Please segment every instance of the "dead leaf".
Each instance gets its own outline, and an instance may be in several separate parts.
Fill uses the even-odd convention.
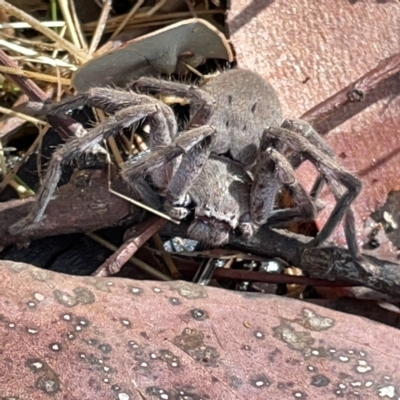
[[[195,68],[209,58],[216,58],[232,61],[233,57],[231,49],[224,35],[210,23],[202,19],[192,18],[168,26],[146,35],[131,40],[114,49],[91,60],[79,68],[73,77],[73,86],[80,91],[84,91],[93,86],[103,86],[113,84],[124,87],[127,83],[145,75],[156,75],[162,73],[171,74],[179,67],[178,62],[183,55],[182,61]]]
[[[197,399],[306,399],[347,397],[370,398],[392,398],[400,394],[400,374],[397,361],[400,355],[400,334],[397,329],[300,301],[271,295],[245,294],[178,281],[166,283],[123,279],[67,276],[20,263],[1,261],[0,306],[0,341],[1,345],[0,370],[0,395],[4,398],[35,399],[66,399],[127,400],[192,398]]]

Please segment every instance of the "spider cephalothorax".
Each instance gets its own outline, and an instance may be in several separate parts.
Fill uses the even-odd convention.
[[[360,181],[341,168],[336,162],[332,151],[308,123],[298,120],[283,120],[279,100],[271,85],[255,72],[237,69],[224,72],[202,87],[198,87],[154,78],[142,78],[132,84],[128,90],[105,88],[94,88],[58,104],[41,106],[40,114],[57,114],[85,104],[102,109],[111,114],[105,122],[90,130],[86,136],[72,140],[55,152],[37,201],[30,214],[11,228],[11,232],[17,233],[33,222],[39,222],[59,179],[61,163],[67,162],[93,145],[138,121],[146,118],[150,127],[149,145],[152,151],[148,156],[126,166],[122,174],[128,182],[134,182],[149,174],[154,184],[166,198],[166,210],[176,218],[185,218],[190,211],[188,207],[192,202],[195,206],[196,218],[188,233],[211,245],[220,245],[227,242],[230,230],[240,227],[246,235],[251,235],[263,224],[271,225],[314,218],[316,213],[314,200],[325,182],[336,198],[337,203],[326,223],[312,244],[319,244],[325,241],[344,217],[347,242],[353,254],[357,255],[357,245],[354,232],[354,220],[350,206],[362,188]],[[178,132],[177,123],[172,109],[154,96],[162,94],[185,98],[191,107],[191,118],[183,132]],[[312,162],[320,173],[320,179],[310,195],[301,187],[293,171],[306,159]],[[275,209],[277,193],[283,185],[292,193],[296,206],[288,209]],[[222,161],[210,160],[221,155],[228,157],[249,172],[245,178],[230,173]],[[213,191],[213,202],[219,206],[207,212],[207,204],[203,204],[210,196]],[[226,190],[226,183],[233,187],[243,181],[239,197],[233,189]],[[229,211],[232,207],[239,207],[233,214]],[[218,184],[225,179],[225,189]]]

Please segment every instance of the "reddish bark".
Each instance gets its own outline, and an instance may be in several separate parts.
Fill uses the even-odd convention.
[[[110,278],[81,277],[58,274],[24,264],[2,261],[0,265],[2,276],[0,283],[0,341],[3,347],[0,362],[0,393],[5,398],[36,399],[94,399],[100,400],[119,399],[170,398],[184,397],[219,399],[305,399],[345,397],[378,398],[400,393],[400,375],[398,365],[400,334],[398,330],[366,319],[347,315],[296,300],[268,295],[244,294],[179,281],[167,283]]]

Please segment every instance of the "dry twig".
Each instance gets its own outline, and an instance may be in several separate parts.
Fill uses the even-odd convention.
[[[396,74],[400,72],[400,54],[396,54],[382,61],[374,68],[357,80],[306,112],[299,118],[306,120],[315,126],[327,118],[336,111],[342,108],[346,105],[350,103],[363,101],[367,95],[381,83]]]

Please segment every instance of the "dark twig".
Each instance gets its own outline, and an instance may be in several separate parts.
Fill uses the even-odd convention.
[[[377,85],[388,79],[394,75],[400,72],[400,54],[397,54],[382,61],[373,69],[369,71],[360,78],[335,94],[317,105],[302,115],[301,118],[309,122],[313,125],[317,125],[339,109],[350,103],[363,101],[368,93],[375,89]]]
[[[358,260],[354,259],[347,249],[336,247],[312,247],[306,246],[309,238],[283,231],[262,229],[258,235],[250,240],[235,239],[232,246],[261,255],[279,257],[291,264],[301,269],[312,278],[334,281],[351,281],[381,292],[388,294],[396,298],[400,298],[400,265],[364,255]]]
[[[260,282],[274,284],[293,284],[305,286],[332,287],[349,287],[360,286],[359,283],[347,281],[334,281],[334,282],[326,280],[311,278],[307,276],[301,276],[273,273],[268,273],[256,271],[250,271],[242,269],[224,268],[216,268],[212,276],[212,279],[226,279],[238,281]],[[181,263],[179,270],[186,276],[193,276],[197,270],[197,268]]]
[[[365,255],[359,260],[354,260],[347,249],[336,247],[311,247],[307,244],[312,238],[292,233],[285,230],[276,230],[264,228],[255,236],[249,239],[244,239],[240,237],[232,238],[229,244],[230,248],[252,253],[261,256],[270,258],[277,257],[301,269],[312,278],[333,281],[352,282],[390,295],[396,298],[400,298],[400,265]],[[159,232],[169,237],[174,236],[187,237],[187,229],[186,225],[174,226],[169,224]]]
[[[127,240],[91,275],[96,276],[103,276],[103,277],[117,274],[121,269],[145,242],[167,223],[165,219],[154,216],[130,229],[129,234],[133,236]]]

